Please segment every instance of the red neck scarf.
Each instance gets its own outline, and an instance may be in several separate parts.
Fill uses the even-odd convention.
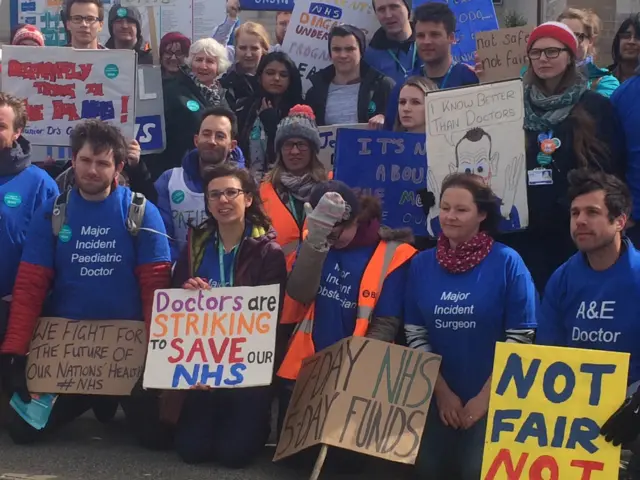
[[[480,263],[490,252],[494,242],[493,238],[484,232],[478,232],[474,237],[452,249],[448,238],[441,233],[437,241],[436,258],[441,267],[450,273],[463,273],[472,269]]]

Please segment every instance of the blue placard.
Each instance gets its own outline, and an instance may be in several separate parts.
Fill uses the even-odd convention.
[[[495,30],[500,28],[498,22],[495,11],[493,0],[465,0],[461,1],[437,0],[416,0],[412,3],[414,9],[420,5],[432,2],[447,3],[456,16],[456,43],[452,48],[452,53],[455,61],[465,63],[474,66],[475,62],[476,43],[475,34],[478,32]]]
[[[292,12],[294,5],[294,0],[240,0],[240,4],[241,10],[273,11],[285,11]]]
[[[366,130],[338,129],[335,153],[334,178],[344,182],[353,188],[363,193],[380,197],[383,205],[383,224],[393,228],[411,228],[415,235],[427,235],[426,218],[418,192],[427,187],[427,164],[425,135],[395,132],[382,132]]]
[[[153,115],[151,116],[146,116],[136,117],[136,123],[135,127],[136,139],[140,144],[142,152],[154,150],[155,151],[164,149],[163,141],[162,126],[162,120],[160,115]]]

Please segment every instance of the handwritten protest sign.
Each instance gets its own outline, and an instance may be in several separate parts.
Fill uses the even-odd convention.
[[[498,343],[496,347],[482,471],[482,480],[506,479],[591,480],[607,480],[618,478],[620,448],[606,442],[599,432],[600,427],[625,399],[629,354],[577,349],[516,344]]]
[[[292,395],[275,455],[274,462],[311,446],[322,443],[402,463],[413,464],[416,458],[441,360],[441,356],[361,337],[352,337],[343,340],[305,360]]]
[[[476,41],[478,56],[478,60],[482,65],[482,69],[478,75],[483,83],[488,83],[520,77],[521,70],[527,63],[526,45],[533,28],[532,26],[526,26],[476,33]]]
[[[279,309],[279,285],[269,286],[218,288],[194,291],[181,289],[157,290],[155,294],[144,382],[144,388],[173,389],[187,389],[199,383],[217,388],[248,387],[271,384],[274,362],[274,351]]]
[[[48,48],[7,46],[3,48],[2,69],[2,83],[4,91],[27,100],[28,125],[24,132],[25,137],[33,143],[40,145],[68,145],[70,131],[81,119],[98,118],[116,124],[128,138],[133,138],[135,125],[135,52],[119,50],[76,50],[69,48],[52,47]]]
[[[292,18],[285,37],[282,50],[288,54],[296,64],[301,75],[305,93],[311,86],[309,78],[319,70],[331,64],[328,46],[328,35],[333,26],[341,24],[348,24],[361,28],[365,33],[368,44],[372,35],[379,27],[371,2],[363,0],[323,0],[322,2],[310,0],[296,0],[292,14]]]
[[[476,40],[475,35],[479,32],[495,30],[499,28],[498,22],[495,11],[493,0],[464,0],[460,1],[438,0],[418,0],[413,2],[414,9],[420,5],[427,3],[446,3],[452,10],[456,18],[456,33],[455,31],[456,42],[452,47],[452,53],[455,61],[465,63],[474,66],[475,64]]]
[[[440,187],[446,175],[456,172],[476,173],[489,185],[500,199],[501,221],[498,228],[502,231],[511,231],[525,228],[528,224],[528,212],[523,121],[524,115],[523,88],[521,79],[469,87],[431,92],[427,94],[425,108],[428,132],[427,155],[429,159],[428,188],[436,198],[440,198]],[[436,236],[440,233],[439,214],[439,204],[430,209],[427,223],[430,234]]]
[[[427,188],[427,158],[425,154],[425,136],[421,134],[340,129],[337,136],[334,177],[346,183],[353,188],[366,194],[376,196],[382,200],[383,212],[383,223],[393,228],[410,227],[416,235],[426,235],[426,216],[422,207],[422,202],[419,192]]]
[[[88,321],[75,321],[59,318],[44,317],[39,319],[31,342],[26,373],[29,391],[47,393],[114,395],[129,395],[142,373],[145,351],[147,342],[145,324],[140,321],[121,320],[105,321],[92,320]]]
[[[321,145],[318,158],[327,171],[332,171],[334,163],[334,154],[336,142],[337,130],[345,128],[352,129],[367,129],[369,124],[343,124],[341,125],[335,125],[318,127],[319,133],[320,133]]]

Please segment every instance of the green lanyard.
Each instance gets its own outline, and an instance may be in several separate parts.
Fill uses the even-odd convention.
[[[226,283],[226,275],[224,261],[225,251],[222,242],[218,240],[219,267],[220,270],[221,286],[234,286],[234,267],[236,252],[237,254],[238,245],[235,246],[230,253],[234,254],[230,271],[230,281],[228,285]]]
[[[405,69],[397,56],[389,49],[387,50],[389,54],[392,58],[397,64],[403,72],[405,78],[407,78],[411,72],[415,69],[417,50],[414,42],[410,48],[410,53],[412,50],[412,61],[411,65],[410,70]]]
[[[297,212],[294,201],[292,195],[288,194],[288,200],[289,208],[296,222],[296,224],[300,225],[300,220],[298,217]]]

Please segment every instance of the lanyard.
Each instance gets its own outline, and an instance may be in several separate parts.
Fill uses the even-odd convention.
[[[445,89],[450,75],[455,62],[452,61],[452,62],[448,70],[441,83],[439,87],[439,89]]]
[[[405,78],[414,70],[416,61],[417,50],[414,42],[411,46],[409,51],[412,56],[412,61],[411,65],[410,70],[405,69],[398,57],[394,54],[392,50],[388,49],[388,53],[397,64],[404,74]]]
[[[300,221],[297,214],[294,201],[293,200],[292,195],[288,194],[288,199],[289,209],[295,220],[298,225],[300,224]]]
[[[227,286],[226,281],[226,275],[224,261],[225,252],[224,247],[221,240],[218,240],[218,248],[219,264],[221,283],[222,286]],[[235,257],[237,252],[238,246],[236,245],[232,250],[233,258],[231,267],[230,272],[230,280],[228,286],[232,287],[234,284],[234,269]]]

